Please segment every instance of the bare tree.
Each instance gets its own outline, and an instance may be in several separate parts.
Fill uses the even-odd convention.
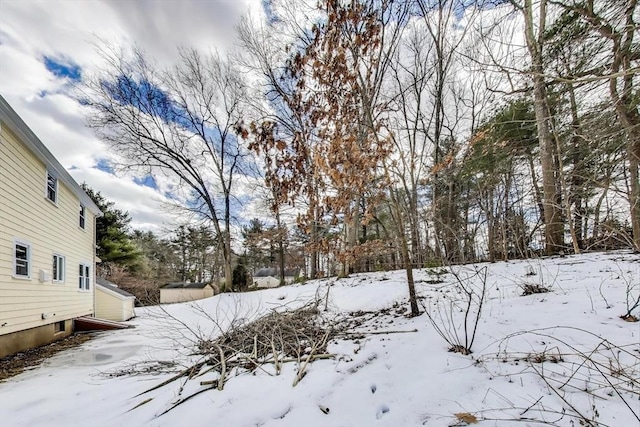
[[[456,75],[464,73],[461,62],[463,50],[470,31],[482,8],[482,1],[470,6],[461,0],[438,0],[433,2],[418,0],[415,4],[415,14],[418,18],[419,27],[425,34],[423,42],[428,48],[425,59],[429,72],[427,81],[423,83],[422,104],[419,119],[419,125],[422,136],[428,143],[431,153],[431,159],[424,158],[430,169],[430,176],[421,178],[429,181],[431,204],[429,218],[433,225],[433,235],[436,258],[459,262],[465,258],[466,220],[468,209],[459,198],[461,189],[453,178],[455,159],[460,149],[460,141],[471,131],[478,116],[475,110],[478,95],[473,93],[472,83],[462,81]]]
[[[243,115],[244,84],[231,63],[214,53],[204,56],[194,50],[180,50],[179,62],[174,68],[162,70],[149,60],[142,51],[136,48],[129,52],[111,47],[99,49],[105,64],[100,73],[88,79],[80,90],[79,101],[87,107],[87,123],[121,160],[119,166],[149,174],[166,176],[176,185],[170,189],[178,201],[176,205],[202,219],[209,220],[213,226],[223,254],[226,289],[230,289],[232,281],[231,238],[232,202],[235,185],[245,171],[247,160],[244,149],[236,135],[236,128]]]
[[[600,2],[567,0],[550,2],[577,16],[586,24],[589,30],[605,41],[609,50],[608,61],[604,66],[593,68],[576,76],[567,76],[571,82],[587,76],[608,81],[609,94],[619,121],[626,133],[627,145],[626,149],[628,166],[629,184],[628,197],[630,208],[634,250],[640,251],[640,115],[637,98],[637,78],[639,69],[640,53],[637,46],[639,10],[637,0],[609,0]]]
[[[278,19],[266,26],[257,26],[246,17],[240,23],[237,28],[243,54],[239,59],[244,68],[257,76],[258,95],[251,103],[253,119],[247,126],[247,134],[251,140],[250,148],[264,158],[265,183],[273,197],[269,206],[279,222],[281,204],[305,206],[307,210],[298,217],[300,224],[310,236],[307,248],[310,260],[310,277],[316,278],[319,267],[319,236],[320,210],[319,199],[323,186],[322,180],[313,157],[318,154],[312,149],[312,140],[316,131],[308,114],[304,112],[303,104],[306,99],[301,92],[302,83],[299,78],[290,72],[294,55],[290,50],[304,49],[311,43],[302,27],[306,24],[296,21],[294,6],[300,6],[293,2],[284,6],[282,21]],[[282,32],[293,33],[283,40]]]
[[[533,85],[533,98],[540,150],[540,158],[542,169],[543,206],[545,239],[545,250],[547,254],[553,254],[562,250],[564,229],[562,210],[559,203],[560,198],[559,189],[559,172],[554,157],[557,153],[554,137],[554,131],[547,90],[547,83],[545,77],[545,32],[547,28],[547,0],[541,0],[535,3],[531,0],[524,0],[523,5],[513,4],[522,13],[524,20],[524,30],[526,43],[531,63],[530,77]]]

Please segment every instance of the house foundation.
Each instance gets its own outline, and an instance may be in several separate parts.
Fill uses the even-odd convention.
[[[0,335],[0,358],[8,356],[24,350],[41,346],[70,336],[73,332],[74,323],[73,319],[69,319],[53,323],[20,331],[15,332],[4,335]]]

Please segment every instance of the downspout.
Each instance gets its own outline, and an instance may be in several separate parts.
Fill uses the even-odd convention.
[[[96,273],[97,267],[97,255],[96,257],[97,246],[96,242],[97,236],[97,215],[93,214],[93,239],[92,243],[93,253],[93,260],[92,264],[93,264],[92,274],[93,278],[92,285],[92,294],[93,302],[92,313],[92,317],[96,318],[96,303],[97,271]]]

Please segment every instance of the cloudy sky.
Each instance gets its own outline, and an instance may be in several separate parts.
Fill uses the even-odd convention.
[[[85,125],[81,108],[70,96],[72,82],[91,72],[100,60],[95,46],[100,40],[125,46],[136,44],[157,60],[159,64],[168,65],[175,61],[178,46],[193,47],[207,51],[211,49],[226,50],[233,44],[233,27],[243,14],[248,13],[255,17],[262,17],[262,0],[0,0],[0,93],[79,183],[85,182],[132,215],[134,228],[153,230],[159,232],[176,224],[161,203],[165,198],[153,188],[132,177],[114,175],[109,166],[110,153]]]

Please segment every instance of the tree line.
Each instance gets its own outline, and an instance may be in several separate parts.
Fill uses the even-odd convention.
[[[224,283],[224,272],[222,250],[210,227],[206,225],[188,224],[162,230],[162,237],[155,232],[132,229],[130,213],[117,208],[115,203],[85,184],[81,184],[83,189],[103,212],[103,216],[96,219],[96,254],[98,258],[98,276],[107,278],[137,296],[140,302],[147,304],[158,303],[158,287],[171,282],[211,282],[219,285]],[[234,265],[241,265],[247,276],[242,283],[234,283],[234,288],[245,289],[250,285],[253,275],[263,267],[284,271],[283,266],[285,259],[287,268],[304,269],[303,247],[290,242],[284,247],[280,244],[289,237],[282,238],[279,234],[288,232],[267,224],[255,217],[241,231],[243,250],[233,252]]]
[[[247,16],[237,25],[237,49],[225,55],[182,48],[175,66],[160,68],[139,48],[102,46],[103,71],[86,79],[77,97],[88,110],[87,123],[121,158],[123,168],[174,177],[177,204],[207,226],[218,250],[227,288],[232,285],[234,222],[250,185],[263,195],[271,217],[273,252],[281,270],[290,262],[284,255],[286,246],[298,246],[308,277],[390,268],[405,268],[415,315],[412,269],[434,263],[454,263],[515,258],[624,247],[640,251],[640,116],[637,78],[639,57],[637,0],[513,0],[468,2],[463,0],[373,0],[309,2],[291,0],[270,2],[261,21]],[[256,249],[248,239],[246,252]]]

